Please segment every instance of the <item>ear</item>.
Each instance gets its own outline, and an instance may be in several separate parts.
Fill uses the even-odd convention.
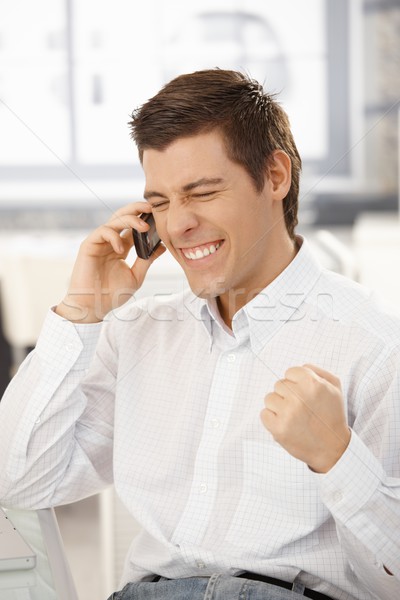
[[[270,190],[273,193],[272,198],[278,200],[283,200],[289,191],[291,184],[291,161],[288,155],[283,150],[275,150],[269,160],[267,179],[269,180]]]

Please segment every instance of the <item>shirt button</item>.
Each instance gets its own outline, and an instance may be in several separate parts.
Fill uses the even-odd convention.
[[[336,502],[340,502],[343,498],[343,492],[341,491],[336,491],[333,495],[333,500]]]
[[[208,486],[205,484],[201,484],[199,487],[199,492],[200,494],[204,494],[207,493],[208,489]]]
[[[235,362],[236,358],[236,355],[231,353],[232,354],[228,354],[227,359],[228,362],[231,363]]]
[[[212,418],[214,419],[211,419],[210,424],[213,429],[216,429],[220,427],[220,420],[216,418]]]
[[[197,568],[200,569],[204,569],[206,566],[204,562],[200,561],[198,561],[197,564]]]
[[[41,422],[41,418],[39,417],[35,420],[35,424],[40,424]]]
[[[67,352],[70,352],[74,350],[74,344],[70,343],[66,345],[65,348]]]

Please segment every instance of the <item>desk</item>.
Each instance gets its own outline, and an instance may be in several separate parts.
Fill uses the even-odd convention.
[[[53,509],[45,509],[36,511],[14,510],[6,510],[13,523],[33,549],[37,556],[37,563],[35,569],[16,571],[0,572],[0,600],[79,600],[65,555],[63,545],[54,511]]]

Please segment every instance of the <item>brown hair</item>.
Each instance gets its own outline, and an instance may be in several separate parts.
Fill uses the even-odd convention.
[[[218,128],[223,134],[229,158],[243,166],[251,177],[258,191],[262,190],[269,163],[273,152],[278,149],[287,153],[291,160],[292,168],[292,178],[290,190],[282,202],[286,227],[292,238],[297,221],[299,183],[301,160],[292,135],[287,115],[271,94],[266,93],[258,82],[237,71],[217,69],[211,69],[178,76],[167,84],[152,98],[132,113],[132,119],[129,123],[131,134],[137,145],[141,162],[144,149],[163,149],[180,137],[186,137]]]

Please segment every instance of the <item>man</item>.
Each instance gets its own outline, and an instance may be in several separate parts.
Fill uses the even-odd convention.
[[[131,126],[145,174],[145,201],[125,206],[81,244],[67,296],[48,316],[35,351],[26,360],[1,403],[0,499],[3,503],[35,508],[75,501],[114,482],[117,493],[142,527],[128,555],[121,589],[113,599],[294,599],[393,600],[400,592],[400,450],[399,322],[382,312],[368,291],[357,284],[322,269],[314,259],[305,240],[295,235],[300,161],[285,112],[258,84],[237,72],[214,69],[177,77],[133,115]],[[192,290],[163,301],[148,299],[112,312],[140,287],[151,264],[167,247],[182,267]],[[132,246],[131,228],[144,233],[149,227],[139,215],[152,212],[163,244],[149,260],[137,259],[131,269],[124,260]]]

